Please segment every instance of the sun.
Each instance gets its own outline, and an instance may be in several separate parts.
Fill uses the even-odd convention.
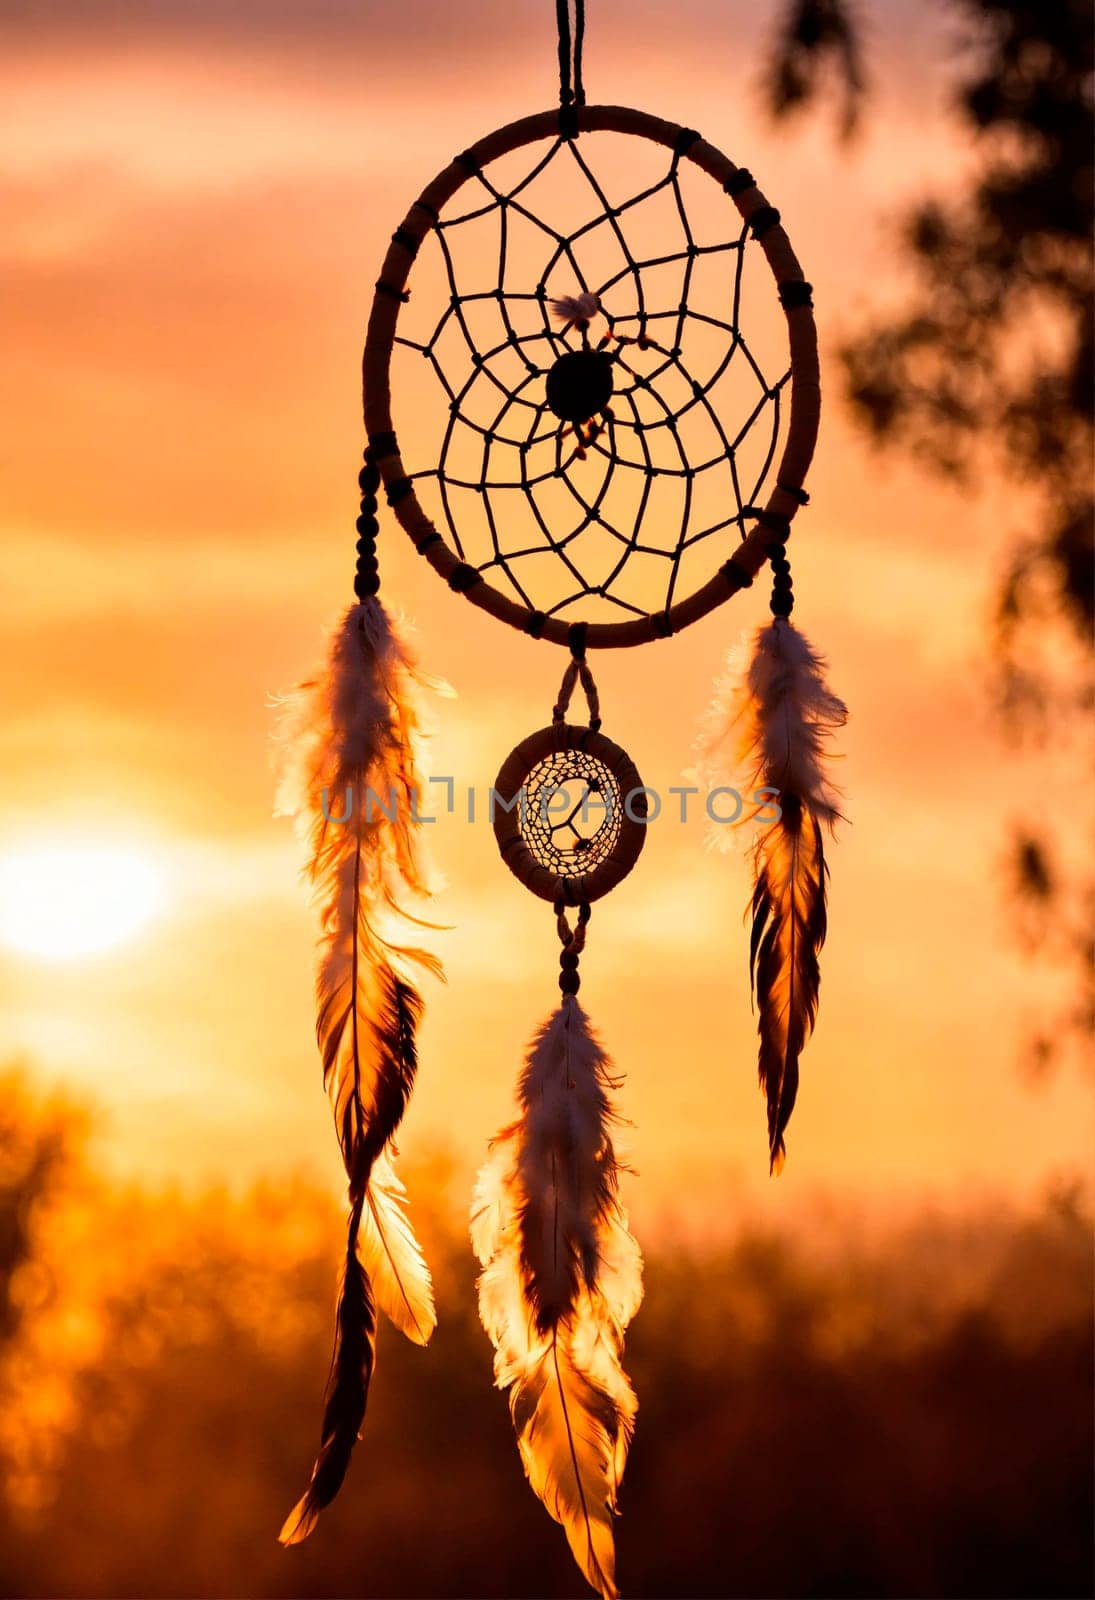
[[[23,955],[51,962],[96,955],[126,943],[151,923],[162,908],[164,896],[163,873],[147,851],[97,842],[81,845],[42,844],[13,849],[0,856],[0,943]]]

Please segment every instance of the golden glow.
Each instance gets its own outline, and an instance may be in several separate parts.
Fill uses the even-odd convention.
[[[0,941],[11,950],[44,961],[59,962],[102,953],[129,941],[149,924],[162,908],[164,897],[163,874],[147,852],[100,843],[77,846],[47,844],[13,850],[0,859]]]
[[[312,926],[288,824],[272,817],[266,701],[315,665],[323,626],[348,596],[362,431],[356,370],[373,280],[409,200],[455,149],[543,103],[548,65],[523,7],[503,7],[471,45],[447,9],[422,0],[436,56],[408,58],[403,28],[367,29],[372,88],[362,94],[358,38],[293,22],[289,42],[237,25],[235,7],[164,7],[129,31],[59,22],[0,54],[0,91],[20,131],[0,157],[5,264],[19,303],[4,342],[20,397],[5,417],[0,562],[4,601],[0,858],[67,841],[163,864],[172,914],[171,940],[142,936],[152,911],[141,867],[110,872],[100,894],[80,874],[5,867],[0,943],[23,953],[18,983],[0,984],[0,1053],[93,1092],[110,1119],[112,1158],[155,1175],[245,1176],[306,1166],[331,1176],[331,1129],[313,1053]],[[1070,781],[1044,752],[1029,767],[1003,750],[981,693],[992,593],[1021,507],[987,466],[975,501],[898,455],[879,460],[847,418],[835,348],[879,304],[899,306],[909,283],[893,220],[905,206],[959,183],[972,157],[937,98],[950,48],[927,15],[879,51],[873,109],[853,154],[830,141],[825,125],[777,136],[758,114],[753,63],[766,45],[760,10],[727,59],[712,5],[677,8],[671,45],[640,40],[619,0],[599,0],[600,93],[695,127],[762,177],[815,287],[826,377],[822,434],[793,560],[805,631],[830,658],[832,685],[852,706],[839,778],[853,822],[832,847],[831,923],[818,1028],[807,1055],[786,1173],[769,1183],[742,912],[749,890],[744,859],[704,856],[702,814],[684,827],[673,795],[725,649],[766,614],[762,584],[661,647],[604,654],[595,665],[610,729],[664,798],[638,870],[597,908],[582,993],[627,1083],[636,1202],[700,1233],[722,1225],[730,1194],[776,1217],[820,1186],[892,1201],[896,1191],[1031,1193],[1051,1175],[1090,1167],[1092,1115],[1088,1080],[1062,1071],[1033,1095],[1019,1070],[1020,1042],[1059,998],[1007,943],[999,862],[1014,815]],[[450,888],[435,910],[450,984],[431,987],[406,1151],[437,1146],[458,1164],[452,1203],[462,1208],[485,1144],[506,1112],[529,1035],[552,999],[557,949],[546,908],[510,881],[484,818],[467,822],[466,790],[481,794],[516,741],[548,719],[562,668],[558,655],[478,616],[423,564],[384,509],[383,593],[418,622],[422,663],[458,689],[430,744],[430,773],[453,776],[457,804],[424,832]],[[425,435],[426,363],[397,411],[408,442]],[[475,282],[494,283],[497,238],[460,236]],[[425,321],[442,293],[417,280],[406,314]],[[120,805],[155,829],[155,841],[120,830]],[[761,279],[743,318],[777,314]]]

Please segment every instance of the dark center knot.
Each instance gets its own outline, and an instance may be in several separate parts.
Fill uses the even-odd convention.
[[[606,409],[613,392],[612,358],[607,352],[584,349],[568,352],[559,357],[547,374],[546,391],[547,404],[558,418],[573,425],[589,421]]]

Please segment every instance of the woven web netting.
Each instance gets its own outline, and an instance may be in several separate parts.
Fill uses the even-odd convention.
[[[709,579],[745,535],[780,446],[790,402],[786,328],[768,265],[728,196],[688,160],[643,140],[612,134],[589,134],[514,153],[469,176],[424,242],[409,279],[410,300],[401,312],[392,364],[393,407],[403,458],[420,502],[452,549],[512,599],[549,615],[596,620],[649,615],[682,599]],[[598,351],[611,369],[613,392],[588,429],[562,421],[548,403],[548,377],[562,355],[585,348]],[[594,294],[599,308],[586,325],[565,325],[552,312],[553,299]]]
[[[519,817],[520,834],[536,862],[561,877],[577,877],[590,872],[613,853],[620,835],[623,800],[615,777],[603,761],[583,750],[560,751],[537,764],[526,779]]]

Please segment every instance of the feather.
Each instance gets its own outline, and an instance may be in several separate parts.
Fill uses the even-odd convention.
[[[495,1346],[496,1384],[507,1390],[522,1461],[534,1491],[565,1530],[574,1556],[592,1587],[605,1597],[615,1596],[613,1518],[638,1402],[621,1365],[624,1333],[641,1300],[642,1259],[618,1197],[618,1168],[610,1131],[614,1116],[608,1097],[613,1084],[610,1066],[578,1001],[569,995],[532,1041],[519,1090],[521,1117],[497,1137],[478,1181],[472,1212],[472,1241],[483,1267],[479,1285],[481,1318]]]
[[[600,311],[600,301],[597,295],[589,292],[584,292],[574,296],[565,296],[550,300],[551,312],[559,321],[566,324],[575,323],[587,323]]]
[[[338,1312],[339,1328],[321,1447],[309,1490],[283,1530],[284,1543],[304,1538],[341,1483],[362,1418],[372,1369],[376,1305],[414,1342],[426,1343],[436,1322],[429,1273],[406,1213],[404,1190],[391,1165],[391,1142],[406,1109],[417,1069],[416,1035],[423,1004],[412,974],[421,969],[441,974],[435,957],[421,949],[395,941],[389,926],[405,912],[405,898],[429,892],[412,829],[418,781],[414,757],[420,730],[414,699],[422,680],[378,599],[351,607],[334,635],[326,674],[303,686],[288,706],[282,732],[289,758],[279,793],[279,810],[293,815],[309,850],[308,866],[321,928],[316,988],[318,1045],[348,1183],[352,1229]],[[355,1355],[361,1362],[356,1386],[347,1370]]]
[[[781,1171],[786,1158],[784,1135],[798,1094],[799,1058],[816,1019],[820,977],[818,956],[827,931],[826,876],[821,829],[796,796],[784,794],[782,819],[757,841],[750,947],[750,971],[758,1012],[759,1053],[758,1075],[767,1100],[770,1167],[774,1173]]]
[[[833,731],[845,723],[848,709],[825,685],[825,663],[787,618],[778,618],[756,633],[744,677],[732,673],[717,692],[703,743],[708,778],[720,746],[730,745],[754,802],[759,790],[777,791],[780,816],[757,835],[753,848],[754,888],[751,905],[750,973],[758,1011],[759,1079],[767,1100],[770,1165],[773,1172],[781,1171],[785,1158],[784,1134],[798,1094],[800,1056],[816,1020],[820,979],[818,957],[826,935],[826,869],[822,830],[841,820],[839,798],[826,772],[827,742]]]
[[[377,1159],[371,1173],[361,1227],[360,1252],[374,1290],[376,1302],[397,1328],[415,1343],[426,1345],[436,1323],[432,1284],[423,1253],[406,1214],[406,1190],[395,1170],[390,1145]]]
[[[336,1338],[326,1396],[320,1446],[308,1488],[287,1517],[279,1533],[280,1542],[287,1546],[302,1542],[312,1532],[321,1510],[331,1502],[341,1485],[365,1415],[369,1383],[375,1359],[375,1312],[368,1275],[358,1257],[357,1242],[361,1208],[355,1205],[351,1211],[346,1257],[336,1313]]]

